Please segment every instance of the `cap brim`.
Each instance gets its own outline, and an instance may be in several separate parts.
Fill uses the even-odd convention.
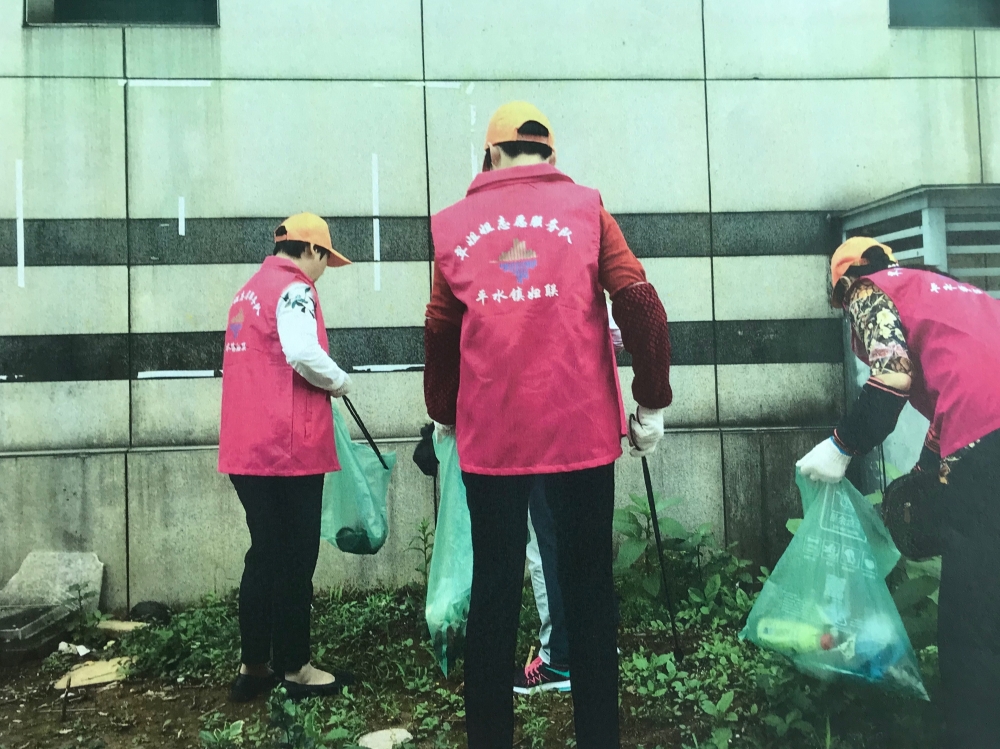
[[[341,267],[352,264],[350,260],[336,251],[334,250],[328,250],[329,254],[327,258],[327,267]]]

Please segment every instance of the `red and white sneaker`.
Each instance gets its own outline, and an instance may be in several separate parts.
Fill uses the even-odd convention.
[[[514,692],[520,694],[531,694],[538,691],[550,691],[569,692],[571,688],[570,673],[569,669],[547,664],[540,657],[536,657],[523,671],[517,670],[514,677]]]

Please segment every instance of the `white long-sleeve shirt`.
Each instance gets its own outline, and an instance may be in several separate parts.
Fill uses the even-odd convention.
[[[283,352],[289,365],[312,385],[328,391],[338,391],[350,382],[350,378],[322,348],[319,343],[316,324],[316,302],[311,288],[304,282],[295,282],[286,287],[280,296],[276,311],[277,330]]]
[[[612,304],[610,300],[606,300],[608,316],[609,318],[609,327],[612,340],[614,346],[615,354],[620,353],[624,350],[621,331],[612,314]]]

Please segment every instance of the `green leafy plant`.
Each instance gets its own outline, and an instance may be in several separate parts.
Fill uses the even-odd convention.
[[[204,749],[234,749],[243,745],[243,735],[244,721],[240,720],[212,730],[202,730],[199,734],[199,739]]]
[[[322,700],[314,699],[295,701],[289,699],[284,689],[280,687],[269,699],[270,724],[276,749],[356,749],[356,745],[351,740],[356,731],[343,724],[349,719],[348,712],[342,709],[324,717],[323,712],[324,705]],[[345,687],[344,696],[349,699],[349,693]]]
[[[923,562],[919,562],[903,559],[892,576],[892,595],[898,609],[912,645],[917,650],[936,644],[938,609],[938,598],[941,574],[941,557],[936,557]]]
[[[547,744],[547,738],[551,724],[548,715],[543,711],[550,701],[545,698],[556,695],[537,694],[518,700],[515,706],[515,712],[520,722],[520,727],[522,738],[518,745],[527,746],[531,749],[544,749]]]
[[[423,518],[418,526],[416,535],[411,540],[407,547],[407,551],[418,554],[420,560],[415,570],[420,574],[424,589],[428,584],[430,564],[433,550],[435,532],[428,518]]]
[[[119,644],[119,653],[134,657],[132,674],[181,682],[190,680],[223,683],[228,680],[239,662],[239,640],[238,614],[235,596],[220,598],[209,595],[198,606],[175,614],[167,626],[142,628],[131,633]]]
[[[74,583],[68,587],[63,606],[71,612],[66,621],[68,639],[75,644],[93,648],[103,643],[105,638],[97,629],[97,624],[103,620],[104,616],[96,609],[95,600],[98,596],[98,592],[80,583]]]
[[[619,546],[614,565],[615,573],[621,576],[630,571],[637,575],[637,579],[644,593],[652,598],[658,595],[661,583],[655,548],[655,540],[650,512],[646,498],[636,494],[630,494],[631,505],[614,510],[613,528],[624,537]],[[666,514],[667,510],[680,504],[682,500],[678,498],[664,500],[654,495],[660,531],[663,538],[680,540],[687,539],[688,533],[680,523]]]

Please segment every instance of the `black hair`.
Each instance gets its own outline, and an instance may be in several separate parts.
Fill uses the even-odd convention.
[[[306,250],[310,247],[310,243],[296,240],[279,240],[275,242],[274,250],[272,254],[276,255],[282,253],[294,258],[300,258]],[[325,259],[330,251],[318,246],[313,247],[319,253],[321,258]]]
[[[546,160],[551,157],[553,150],[548,144],[529,140],[523,141],[519,140],[495,144],[510,158],[515,158],[522,155],[537,155]],[[548,138],[549,130],[542,124],[533,120],[529,120],[519,127],[517,132],[522,135]],[[490,171],[492,164],[489,149],[486,149],[484,160],[483,171]]]

